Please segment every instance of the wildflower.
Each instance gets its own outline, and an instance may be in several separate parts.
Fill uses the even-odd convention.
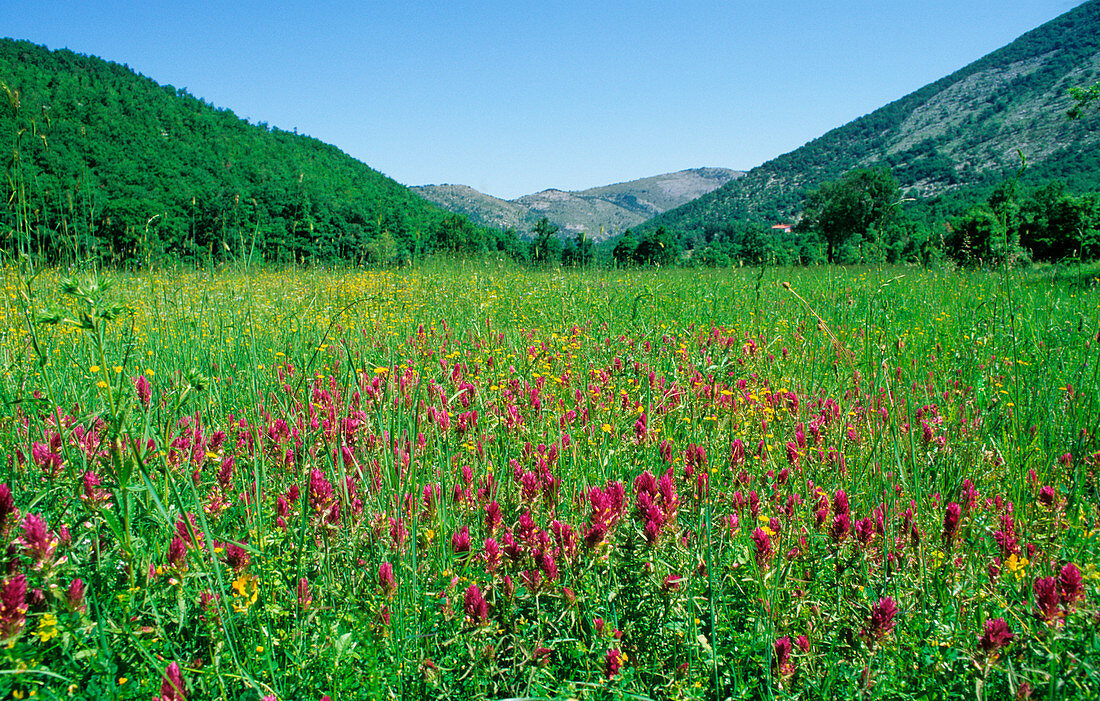
[[[31,513],[26,515],[22,523],[23,534],[17,541],[23,546],[25,554],[32,559],[32,569],[39,570],[44,568],[51,564],[59,541],[56,535],[48,531],[45,521],[36,514]]]
[[[307,577],[300,577],[296,589],[298,606],[303,612],[308,610],[312,602],[312,598]]]
[[[984,626],[984,632],[979,638],[978,646],[985,653],[992,655],[1012,641],[1015,637],[1013,632],[1003,618],[998,618],[987,620]]]
[[[237,543],[230,542],[225,545],[225,560],[227,565],[236,572],[243,570],[250,563],[250,555]]]
[[[203,533],[196,526],[194,514],[188,513],[185,516],[181,515],[177,521],[175,528],[176,536],[180,538],[183,544],[198,548],[203,538]]]
[[[482,626],[487,622],[488,614],[488,605],[477,584],[471,584],[467,589],[464,596],[464,604],[463,608],[469,620],[476,626]]]
[[[962,504],[965,513],[969,513],[976,507],[978,500],[978,493],[971,480],[967,479],[963,481],[962,490]]]
[[[1058,576],[1058,583],[1059,601],[1066,613],[1072,613],[1075,607],[1076,602],[1084,596],[1081,572],[1074,563],[1068,563],[1063,567]]]
[[[167,560],[170,566],[179,571],[186,569],[186,547],[185,542],[180,536],[175,536],[170,543],[167,554]]]
[[[13,524],[18,520],[19,512],[15,506],[11,490],[8,484],[0,484],[0,537],[4,537]]]
[[[109,492],[100,488],[101,481],[100,477],[90,470],[84,473],[82,479],[84,491],[80,498],[89,508],[95,509],[109,501],[111,497]],[[0,526],[0,531],[2,531],[2,526]]]
[[[390,535],[393,546],[397,550],[402,550],[408,535],[408,531],[403,522],[401,517],[394,518],[390,517]]]
[[[870,544],[875,534],[875,528],[873,523],[870,518],[865,517],[856,523],[855,532],[857,539],[862,547],[866,547]]]
[[[861,632],[862,636],[870,642],[877,642],[890,633],[896,625],[895,617],[898,611],[894,600],[889,597],[883,597],[873,606],[867,625]]]
[[[790,659],[790,655],[792,650],[792,644],[789,636],[785,636],[775,641],[774,646],[774,656],[773,665],[778,674],[783,677],[793,674],[794,670],[794,666]]]
[[[1039,611],[1039,617],[1045,622],[1053,622],[1059,615],[1058,606],[1059,600],[1057,580],[1053,577],[1042,577],[1036,579],[1033,584],[1033,589],[1035,604]]]
[[[542,582],[542,573],[536,569],[535,569],[521,571],[521,578],[526,588],[533,594],[537,594],[541,588]]]
[[[947,505],[945,513],[942,539],[945,547],[950,548],[957,534],[961,512],[961,508],[958,503],[952,502]]]
[[[70,610],[80,612],[86,612],[87,608],[85,601],[85,586],[82,578],[74,578],[67,589],[66,602]]]
[[[56,615],[51,612],[46,612],[39,621],[38,629],[34,633],[42,643],[47,643],[58,635]]]
[[[335,499],[332,484],[326,477],[323,471],[319,469],[313,469],[311,473],[309,498],[311,506],[319,524],[325,526],[333,526],[339,522],[339,503]]]
[[[139,401],[144,409],[149,409],[151,402],[151,387],[149,382],[145,375],[141,375],[133,378],[134,387]]]
[[[258,598],[258,579],[246,572],[243,572],[232,582],[231,587],[234,593],[234,598],[233,607],[236,612],[241,613],[247,612],[252,605],[255,604]]]
[[[276,527],[283,530],[287,529],[288,525],[286,520],[289,516],[290,509],[289,504],[285,496],[280,494],[276,499]]]
[[[548,663],[553,651],[552,649],[544,647],[537,647],[533,653],[533,659],[538,666],[545,667]]]
[[[461,529],[452,536],[451,542],[454,553],[462,559],[468,556],[471,550],[472,545],[469,533],[469,527],[464,525]]]
[[[795,643],[799,649],[803,652],[809,652],[811,648],[808,638],[805,634],[797,636]]]
[[[1040,489],[1038,498],[1039,502],[1048,508],[1052,508],[1056,505],[1057,499],[1057,494],[1053,487],[1046,485]]]
[[[501,588],[504,598],[511,599],[515,597],[515,585],[511,575],[504,575],[501,579]]]
[[[772,545],[768,533],[760,528],[756,528],[750,535],[755,547],[755,556],[758,567],[762,568],[766,568],[773,554]]]
[[[829,530],[831,537],[838,543],[843,542],[851,531],[850,515],[846,512],[835,514]]]
[[[159,698],[154,701],[186,701],[185,687],[178,663],[172,662],[168,666],[163,676]]]
[[[392,564],[384,561],[379,566],[378,575],[379,583],[385,596],[390,597],[396,592],[397,586]]]
[[[613,679],[619,672],[625,659],[625,655],[617,648],[608,649],[605,659],[605,674],[608,680]]]
[[[497,501],[493,500],[486,505],[485,526],[487,531],[490,535],[494,534],[496,530],[500,525],[502,521],[502,511]]]
[[[27,583],[25,574],[20,574],[5,581],[0,593],[0,640],[5,640],[17,635],[23,626],[27,609],[26,595],[27,591]]]
[[[670,574],[665,577],[663,581],[662,588],[665,592],[672,592],[678,590],[680,587],[680,583],[683,577],[679,575]]]
[[[994,532],[994,538],[1001,551],[1003,559],[1007,559],[1011,555],[1020,553],[1019,541],[1016,535],[1014,519],[1010,513],[1006,513],[1001,516],[1001,529]]]

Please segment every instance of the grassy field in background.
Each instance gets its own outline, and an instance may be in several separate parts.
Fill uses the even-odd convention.
[[[545,271],[474,262],[392,270],[198,270],[72,274],[4,267],[0,343],[0,697],[127,699],[582,698],[1100,698],[1100,379],[1100,292],[1096,270],[938,271],[915,268],[765,268],[722,270]]]

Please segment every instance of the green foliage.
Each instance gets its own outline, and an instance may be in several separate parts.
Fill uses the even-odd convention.
[[[529,259],[537,265],[545,266],[559,261],[562,253],[562,244],[556,235],[559,230],[558,226],[551,223],[547,217],[543,217],[537,222],[532,231],[532,239],[529,245]]]
[[[838,253],[856,244],[866,241],[878,246],[889,245],[883,240],[887,227],[897,215],[898,185],[892,174],[884,169],[855,169],[837,180],[824,183],[810,192],[804,205],[803,217],[798,227],[800,231],[811,232],[821,237],[827,245],[826,261],[831,262],[838,260]]]
[[[5,139],[6,206],[0,209],[1,246],[49,261],[68,262],[95,259],[118,264],[188,261],[401,263],[438,251],[469,255],[497,251],[518,254],[516,235],[474,225],[431,204],[398,183],[317,139],[261,124],[253,125],[180,89],[160,85],[119,65],[64,50],[50,51],[25,41],[0,40],[0,75],[6,103],[0,113],[0,138]]]
[[[628,230],[617,243],[612,253],[614,260],[621,265],[649,265],[666,266],[676,263],[679,258],[680,246],[677,238],[668,230],[663,227],[659,227],[655,229],[647,229],[638,237]]]
[[[1070,119],[1080,119],[1084,111],[1091,103],[1100,99],[1100,82],[1091,86],[1070,88],[1070,93],[1075,102],[1067,114]]]

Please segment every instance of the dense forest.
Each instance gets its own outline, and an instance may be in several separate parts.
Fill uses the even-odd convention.
[[[5,249],[35,254],[53,262],[94,257],[113,262],[165,260],[243,259],[255,262],[401,262],[439,250],[471,255],[497,249],[515,255],[519,246],[515,233],[476,226],[427,202],[403,186],[331,146],[310,137],[243,120],[176,87],[159,85],[121,65],[63,50],[51,51],[24,41],[0,40],[0,142],[7,147],[4,161],[8,206],[0,212]]]

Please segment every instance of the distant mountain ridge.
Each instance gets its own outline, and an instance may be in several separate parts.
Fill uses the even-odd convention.
[[[1019,37],[1011,43],[949,75],[747,172],[746,176],[652,219],[642,227],[643,231],[661,226],[689,235],[698,235],[736,220],[789,221],[799,215],[806,192],[857,167],[890,167],[909,199],[924,200],[973,187],[987,187],[1020,171],[1022,154],[1027,164],[1024,180],[1063,179],[1074,189],[1100,189],[1100,110],[1090,110],[1082,120],[1069,121],[1065,114],[1071,103],[1068,88],[1095,83],[1100,77],[1100,0],[1092,0]]]
[[[655,216],[710,192],[743,175],[743,171],[714,167],[704,167],[673,172],[580,191],[549,189],[510,200],[506,200],[482,193],[466,185],[424,185],[411,188],[426,199],[450,211],[462,214],[483,225],[507,229],[512,228],[523,234],[529,231],[539,219],[545,217],[560,228],[561,235],[571,235],[581,231],[597,242],[613,237]]]

